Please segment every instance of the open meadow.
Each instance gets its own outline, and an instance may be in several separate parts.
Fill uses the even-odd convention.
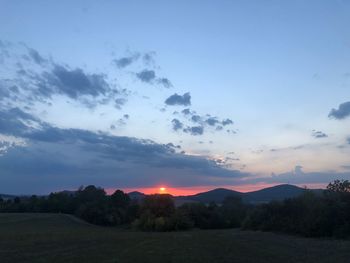
[[[109,227],[101,227],[88,224],[72,216],[63,214],[8,214],[2,213],[0,217],[0,258],[2,263],[25,262],[98,262],[125,263],[150,262],[155,263],[160,262],[164,263],[169,262],[179,263],[196,262],[200,263],[211,262],[253,262],[257,263],[262,262],[330,262],[349,262],[350,254],[350,241],[318,239],[309,239],[270,233],[233,230],[196,230],[181,232],[141,232]]]

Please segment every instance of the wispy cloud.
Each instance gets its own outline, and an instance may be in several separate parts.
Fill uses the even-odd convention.
[[[137,61],[139,59],[140,55],[139,53],[135,53],[135,54],[128,56],[118,58],[113,60],[113,62],[117,67],[121,69],[126,67]]]
[[[315,138],[327,138],[328,136],[327,134],[321,131],[319,131],[313,130],[312,132],[312,136]]]
[[[33,106],[37,103],[42,103],[51,104],[54,96],[64,96],[72,100],[78,101],[86,107],[93,108],[99,105],[104,105],[109,103],[114,104],[116,108],[120,108],[127,100],[129,93],[126,89],[117,89],[115,83],[109,81],[107,74],[96,72],[90,72],[78,67],[74,67],[61,63],[55,62],[53,58],[49,58],[41,54],[37,51],[24,45],[11,43],[5,46],[2,46],[0,52],[7,55],[2,63],[7,66],[0,70],[2,75],[0,78],[1,94],[3,95],[0,99],[6,104],[16,105],[18,103],[26,104],[28,107]]]

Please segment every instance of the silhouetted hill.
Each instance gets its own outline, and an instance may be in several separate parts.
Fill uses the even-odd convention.
[[[272,187],[266,188],[256,191],[246,193],[243,195],[243,199],[245,202],[254,203],[261,203],[273,201],[278,201],[283,200],[287,198],[291,198],[296,197],[300,195],[306,191],[304,188],[301,188],[293,185],[283,184],[284,185],[279,185]]]
[[[5,194],[0,194],[0,198],[5,199],[3,200],[12,199],[16,197],[17,196]]]
[[[204,192],[193,195],[176,197],[178,199],[194,201],[199,202],[208,203],[212,202],[221,203],[226,197],[231,196],[238,196],[242,197],[243,193],[228,189],[222,188],[216,188],[218,189],[211,190],[207,192]]]
[[[128,197],[129,195],[130,199],[135,200],[139,200],[143,199],[146,195],[146,194],[136,191],[134,191],[129,193],[128,192]]]
[[[220,188],[200,193],[194,195],[184,196],[175,196],[174,198],[176,205],[180,205],[187,202],[196,202],[209,203],[211,202],[222,203],[225,198],[231,196],[236,196],[241,197],[244,202],[249,203],[266,203],[272,201],[278,201],[299,196],[307,190],[297,186],[286,184],[270,187],[266,188],[256,191],[244,193],[224,188]],[[133,199],[139,200],[143,199],[146,195],[140,192],[132,192],[128,194],[132,200]],[[312,189],[311,191],[317,194],[320,194],[324,191],[321,189]]]
[[[182,196],[174,196],[174,200],[177,206],[187,202],[196,202],[209,203],[211,202],[222,203],[225,198],[231,196],[236,196],[241,197],[244,202],[251,203],[264,203],[272,201],[278,201],[299,196],[307,190],[297,186],[285,184],[275,186],[262,189],[257,191],[249,192],[244,193],[228,189],[223,188],[219,188],[205,192],[199,193],[194,195]],[[141,200],[147,195],[137,191],[132,192],[128,193],[129,197],[133,200]],[[9,199],[13,199],[16,195],[0,194],[0,198],[1,197],[6,200]],[[310,190],[316,194],[321,194],[325,190],[319,189],[312,189]],[[77,191],[69,191],[65,190],[60,192],[69,195],[74,195]],[[24,197],[30,197],[28,196],[18,195]]]

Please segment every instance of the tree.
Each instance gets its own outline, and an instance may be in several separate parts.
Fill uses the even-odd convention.
[[[328,191],[338,193],[350,193],[350,182],[347,180],[336,180],[328,184],[327,189]]]
[[[89,185],[83,189],[81,188],[78,190],[76,195],[77,199],[81,202],[89,202],[100,201],[104,199],[105,199],[106,193],[103,188],[98,188],[93,185]]]
[[[166,194],[156,194],[152,195],[146,196],[141,206],[141,213],[148,211],[153,215],[156,217],[170,217],[175,211],[175,207],[174,202],[171,196]]]
[[[243,204],[242,199],[239,197],[233,196],[229,196],[224,200],[222,205],[221,210],[225,219],[225,221],[228,227],[240,227],[244,218],[245,218],[247,209],[247,206]]]
[[[129,206],[130,202],[130,197],[122,191],[120,190],[116,190],[110,197],[111,201],[113,206],[120,208],[125,208]]]

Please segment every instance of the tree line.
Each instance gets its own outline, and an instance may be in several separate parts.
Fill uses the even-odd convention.
[[[129,196],[121,190],[117,190],[111,195],[107,195],[104,189],[93,186],[82,187],[76,192],[64,192],[52,193],[46,197],[38,197],[34,195],[30,197],[19,197],[7,200],[0,199],[0,212],[32,212],[63,213],[72,214],[86,221],[96,225],[111,226],[123,225],[145,231],[176,231],[194,228],[204,229],[237,228],[248,230],[273,231],[300,235],[310,237],[337,237],[344,238],[350,236],[350,181],[336,180],[328,185],[323,194],[316,194],[311,191],[307,191],[299,197],[257,205],[243,203],[239,197],[229,196],[221,204],[186,203],[176,208],[172,196],[165,194],[148,195],[142,200],[131,200]]]

